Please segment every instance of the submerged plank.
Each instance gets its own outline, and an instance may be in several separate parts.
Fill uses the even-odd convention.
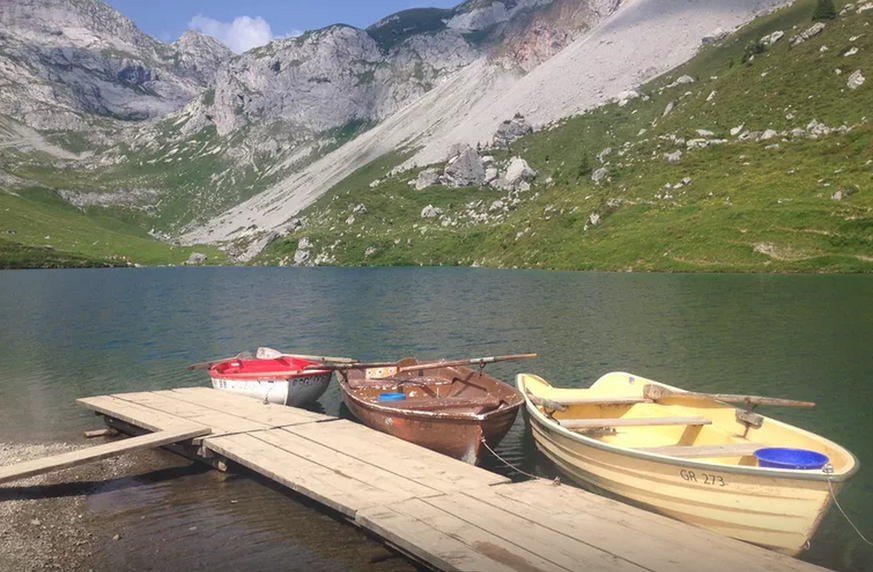
[[[93,447],[83,449],[46,458],[29,461],[6,467],[0,468],[0,483],[22,479],[32,476],[75,466],[135,451],[155,448],[203,436],[212,432],[209,428],[189,426],[184,429],[162,431]]]

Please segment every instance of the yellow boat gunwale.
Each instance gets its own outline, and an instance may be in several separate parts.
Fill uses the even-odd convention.
[[[798,427],[769,417],[763,416],[766,421],[806,435],[844,453],[853,460],[851,466],[846,472],[829,474],[822,471],[771,468],[767,467],[728,465],[714,462],[698,461],[649,452],[611,444],[571,431],[545,416],[531,401],[524,386],[523,376],[538,379],[548,386],[553,387],[548,381],[534,374],[521,373],[516,376],[516,386],[525,397],[525,408],[546,430],[555,432],[580,444],[616,454],[663,464],[735,474],[759,476],[768,476],[779,479],[787,478],[808,481],[829,481],[837,483],[847,481],[860,470],[860,461],[851,451],[826,438]],[[630,376],[677,391],[683,390],[627,372],[615,371],[600,377],[591,387],[608,375],[623,375]],[[715,401],[723,406],[734,407],[727,403]]]

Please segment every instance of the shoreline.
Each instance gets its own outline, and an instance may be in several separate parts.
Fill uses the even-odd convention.
[[[56,570],[73,572],[92,570],[96,543],[105,536],[86,507],[87,498],[97,484],[123,475],[136,463],[128,457],[120,457],[0,485],[0,569],[21,572]],[[86,443],[76,444],[65,443],[43,444],[0,443],[0,466],[7,465],[75,450],[86,447]]]

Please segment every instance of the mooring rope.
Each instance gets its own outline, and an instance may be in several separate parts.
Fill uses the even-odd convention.
[[[833,501],[835,505],[862,540],[869,545],[873,547],[873,544],[865,537],[843,509],[837,500],[835,492],[833,488],[831,476],[834,471],[832,465],[828,464],[823,468],[823,472],[827,475],[827,479],[830,492]]]
[[[482,437],[481,442],[489,452],[502,462],[507,466],[519,473],[526,476],[536,480],[548,480],[541,477],[529,473],[510,463],[504,459],[493,450],[487,443],[484,437]],[[556,478],[553,482],[555,484],[560,484],[560,480]]]

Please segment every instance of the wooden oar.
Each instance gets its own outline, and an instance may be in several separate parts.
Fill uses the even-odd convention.
[[[397,373],[402,373],[420,371],[445,367],[449,367],[469,365],[483,365],[501,361],[536,358],[537,354],[522,354],[477,358],[448,361],[439,361],[432,363],[400,367]]]
[[[336,370],[353,369],[384,368],[396,367],[397,371],[392,374],[409,372],[465,365],[483,365],[501,361],[532,358],[537,357],[537,354],[519,354],[515,355],[510,355],[447,361],[439,361],[426,364],[421,364],[409,366],[398,366],[399,362],[382,362],[364,363],[340,364],[326,364],[322,366],[310,365],[305,366],[303,370],[310,369],[332,369]]]
[[[256,354],[257,359],[277,359],[285,357],[301,359],[320,362],[329,362],[349,364],[357,363],[357,359],[341,357],[320,356],[299,354],[287,354],[271,348],[263,347],[258,347]]]
[[[681,392],[673,391],[663,387],[649,384],[643,388],[643,394],[645,398],[655,401],[669,397],[678,398],[703,398],[726,402],[739,403],[743,403],[747,405],[767,405],[797,407],[815,407],[816,403],[810,402],[768,397],[749,395],[722,394],[687,392]]]

